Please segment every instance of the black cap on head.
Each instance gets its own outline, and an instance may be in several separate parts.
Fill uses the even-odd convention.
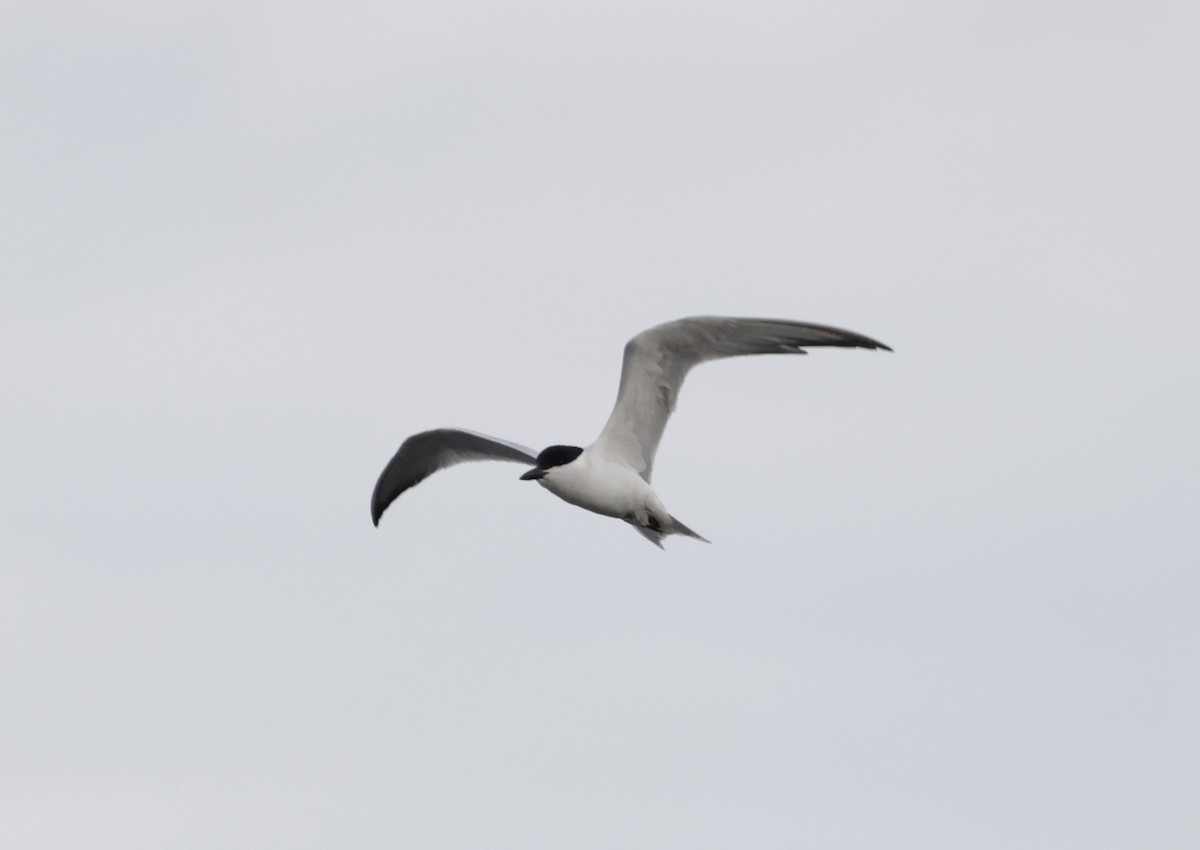
[[[561,445],[553,445],[540,452],[536,459],[538,469],[547,469],[566,464],[576,459],[583,451],[582,447]]]

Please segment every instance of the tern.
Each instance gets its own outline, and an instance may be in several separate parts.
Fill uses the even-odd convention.
[[[617,401],[600,435],[590,446],[552,445],[538,453],[522,445],[464,429],[444,428],[418,433],[406,439],[382,471],[371,498],[371,517],[376,526],[387,507],[400,495],[438,470],[466,461],[491,460],[533,464],[519,479],[536,482],[564,501],[599,514],[623,520],[661,549],[665,536],[679,534],[709,542],[670,514],[650,484],[655,455],[688,370],[705,361],[744,355],[773,354],[806,354],[805,348],[823,346],[892,350],[886,345],[861,334],[829,326],[785,320],[719,317],[691,317],[661,324],[635,335],[625,346]]]

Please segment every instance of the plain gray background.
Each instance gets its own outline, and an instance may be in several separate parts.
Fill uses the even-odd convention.
[[[1200,7],[1190,3],[336,3],[37,2],[8,3],[0,17],[0,380],[4,438],[0,446],[0,834],[11,848],[168,848],[1180,848],[1200,842],[1200,544],[1200,371],[1194,338],[1200,311]],[[891,343],[896,354],[833,350],[705,365],[690,377],[656,463],[656,486],[670,510],[714,543],[672,539],[661,553],[620,523],[568,507],[501,464],[453,468],[402,497],[374,530],[367,509],[375,477],[405,435],[433,426],[462,425],[532,445],[591,442],[614,400],[623,341],[650,324],[693,313],[786,317],[841,325]]]

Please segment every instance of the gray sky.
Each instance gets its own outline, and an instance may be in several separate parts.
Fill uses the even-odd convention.
[[[338,3],[52,3],[9,2],[0,16],[0,381],[4,436],[0,449],[0,831],[6,846],[30,848],[921,848],[1178,848],[1200,841],[1200,534],[1200,363],[1193,339],[1200,314],[1200,7],[1183,3]],[[531,445],[591,442],[613,403],[623,341],[645,326],[691,313],[776,316],[841,325],[891,343],[896,354],[839,350],[705,365],[691,376],[656,463],[656,488],[672,512],[715,543],[671,539],[664,554],[619,523],[570,508],[500,464],[454,468],[402,497],[374,530],[367,509],[375,477],[405,435],[433,426],[463,425]]]

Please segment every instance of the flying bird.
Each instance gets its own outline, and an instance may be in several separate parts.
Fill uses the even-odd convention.
[[[669,513],[650,485],[655,455],[688,370],[708,360],[744,355],[769,354],[805,354],[808,347],[827,346],[891,350],[887,345],[858,333],[822,325],[783,320],[716,317],[692,317],[660,324],[636,335],[626,343],[616,404],[599,436],[590,446],[553,445],[538,453],[522,445],[467,430],[446,428],[422,432],[407,438],[379,476],[371,501],[371,517],[376,526],[387,507],[400,495],[438,470],[466,461],[499,460],[533,465],[519,479],[536,482],[564,501],[602,515],[622,519],[659,548],[667,535],[679,534],[709,542]]]

